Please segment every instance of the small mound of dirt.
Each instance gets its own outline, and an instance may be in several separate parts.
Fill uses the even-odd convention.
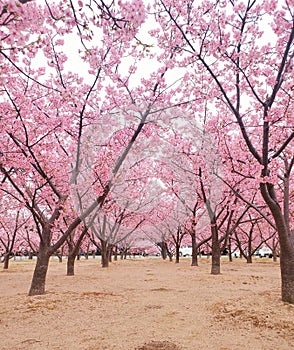
[[[177,345],[168,341],[152,341],[147,343],[146,343],[142,346],[135,349],[136,350],[180,350],[181,348]]]

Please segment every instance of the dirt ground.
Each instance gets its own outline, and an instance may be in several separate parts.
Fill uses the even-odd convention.
[[[47,279],[47,291],[45,295],[31,297],[27,296],[34,267],[34,261],[12,261],[8,271],[0,270],[0,350],[30,349],[95,350],[188,350],[201,349],[219,350],[270,349],[285,350],[294,349],[294,306],[281,301],[279,264],[266,259],[257,259],[250,266],[243,260],[237,259],[230,263],[225,258],[222,262],[222,274],[217,276],[210,275],[210,261],[206,258],[200,258],[199,267],[191,267],[189,258],[182,259],[179,265],[156,258],[140,258],[114,262],[108,269],[101,268],[99,258],[76,262],[76,275],[71,277],[65,276],[66,262],[51,261]]]

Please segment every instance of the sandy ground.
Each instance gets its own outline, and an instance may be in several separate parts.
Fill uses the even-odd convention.
[[[35,262],[30,261],[12,262],[8,271],[0,271],[0,350],[30,349],[95,350],[149,350],[160,349],[164,350],[197,349],[226,350],[237,349],[268,349],[285,350],[294,349],[294,306],[282,302],[280,296],[280,282],[279,265],[267,259],[257,259],[251,266],[239,258],[230,263],[225,258],[222,264],[222,274],[217,276],[210,275],[210,261],[206,258],[201,258],[199,267],[190,267],[190,259],[182,259],[179,265],[156,258],[140,258],[114,262],[108,269],[101,269],[99,259],[90,259],[76,262],[76,275],[72,277],[65,276],[66,262],[51,261],[47,281],[47,293],[42,296],[27,297],[27,295]]]

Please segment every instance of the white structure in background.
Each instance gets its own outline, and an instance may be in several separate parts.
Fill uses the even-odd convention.
[[[192,256],[192,246],[184,246],[180,248],[179,251],[180,256],[184,257],[188,256]]]
[[[271,258],[273,256],[273,252],[272,251],[269,247],[265,246],[262,247],[256,251],[255,255],[256,255],[262,258],[263,257],[267,257]]]

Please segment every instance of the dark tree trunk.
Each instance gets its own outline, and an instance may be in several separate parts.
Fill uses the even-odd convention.
[[[191,266],[198,266],[198,250],[196,244],[196,235],[195,231],[191,233],[192,252],[192,259]]]
[[[248,264],[251,264],[252,262],[252,241],[254,226],[255,225],[254,222],[251,222],[251,226],[249,234],[248,249],[247,255],[246,258]]]
[[[103,268],[107,268],[109,267],[109,263],[108,254],[106,253],[102,253],[101,258],[101,263]]]
[[[40,295],[45,293],[45,286],[47,271],[48,271],[49,261],[51,254],[48,249],[47,249],[40,244],[40,248],[38,253],[37,260],[32,280],[31,285],[29,292],[29,296]]]
[[[74,274],[74,267],[75,259],[78,254],[79,250],[79,246],[75,245],[74,244],[72,237],[69,237],[68,241],[67,239],[68,251],[67,267],[67,271],[66,275],[69,276],[73,276]]]
[[[273,254],[273,261],[276,262],[277,262],[278,258],[277,260],[277,253],[275,248],[274,247]]]
[[[4,256],[4,262],[3,269],[8,269],[9,265],[9,253],[5,253]]]
[[[280,267],[281,271],[282,291],[282,300],[289,303],[294,304],[294,241],[288,245],[286,240],[286,243],[282,239],[280,242]]]
[[[212,252],[211,250],[212,257],[211,274],[216,275],[220,274],[220,261],[221,255],[220,248],[220,244],[218,236],[218,229],[216,217],[215,212],[212,207],[210,201],[206,196],[204,185],[202,181],[202,171],[200,167],[199,169],[199,174],[201,187],[201,191],[203,196],[203,198],[210,220],[211,230],[212,248]]]
[[[281,287],[282,300],[289,303],[294,304],[294,232],[290,230],[286,220],[276,198],[272,184],[268,184],[260,183],[262,196],[268,205],[274,218],[276,225],[279,237],[280,247],[280,259],[281,281],[282,286]]]
[[[246,260],[248,264],[251,264],[252,262],[252,256],[253,255],[249,254],[246,256]]]
[[[67,276],[74,276],[75,261],[76,255],[77,254],[72,253],[68,255],[67,264]]]
[[[198,266],[198,251],[196,248],[196,253],[193,252],[193,248],[192,251],[192,259],[191,266]]]
[[[181,225],[178,225],[177,229],[176,234],[173,234],[173,232],[170,232],[174,242],[175,246],[175,263],[177,263],[178,264],[180,260],[180,248],[183,237],[186,235],[186,231],[184,230],[182,230]],[[167,252],[170,258],[170,261],[172,261],[172,254],[170,250],[168,249],[167,248]]]
[[[121,249],[120,256],[121,254],[121,260],[125,260],[127,257],[128,248],[124,247]]]
[[[220,248],[218,236],[218,229],[216,224],[216,220],[213,220],[211,224],[212,242],[212,257],[211,274],[216,275],[220,274],[220,259],[221,257]]]
[[[161,252],[163,260],[166,260],[167,258],[167,251],[166,242],[162,241],[161,244]]]
[[[284,302],[288,302],[292,304],[294,304],[294,250],[294,244],[292,245],[290,249],[282,244],[281,243],[280,264],[281,273],[282,287],[282,299]]]
[[[110,262],[112,262],[112,257],[113,245],[108,244],[107,250],[108,260]]]
[[[103,268],[105,268],[109,267],[109,254],[108,245],[106,241],[102,240],[101,241],[101,263]]]
[[[229,258],[229,262],[232,262],[233,261],[232,256],[232,250],[231,241],[231,237],[229,237],[228,252]]]
[[[68,252],[67,269],[67,276],[73,276],[74,274],[74,269],[75,259],[79,260],[80,256],[79,252],[82,241],[88,230],[89,229],[85,226],[81,233],[76,242],[73,241],[74,236],[70,237],[67,241],[68,247],[69,254]],[[74,233],[76,231],[73,231],[73,235]]]
[[[180,252],[179,251],[180,247],[177,243],[176,245],[175,258],[175,263],[179,263],[180,259]]]

